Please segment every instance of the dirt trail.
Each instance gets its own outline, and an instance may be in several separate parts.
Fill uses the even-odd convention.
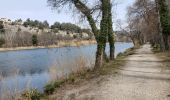
[[[154,55],[149,44],[143,45],[140,49],[136,50],[135,54],[130,56],[126,58],[127,62],[125,65],[118,68],[118,73],[115,75],[110,75],[104,76],[101,78],[95,79],[88,82],[83,83],[79,86],[75,87],[67,88],[63,90],[59,91],[61,93],[57,93],[51,96],[51,99],[67,100],[170,100],[170,69],[165,69],[163,64],[163,60]]]

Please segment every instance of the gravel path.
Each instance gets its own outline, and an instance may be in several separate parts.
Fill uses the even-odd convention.
[[[135,54],[130,56],[126,58],[127,62],[124,66],[118,68],[118,73],[115,75],[110,75],[95,79],[88,82],[83,83],[79,86],[65,88],[64,90],[58,91],[61,93],[57,93],[51,96],[51,99],[64,100],[170,100],[170,69],[165,69],[163,60],[154,55],[149,44],[143,45],[140,49],[136,50]]]

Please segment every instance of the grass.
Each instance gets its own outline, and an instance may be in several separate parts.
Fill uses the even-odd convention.
[[[152,49],[152,50],[155,54],[155,55],[165,61],[170,61],[170,51],[161,52],[163,51],[161,51],[159,46],[154,46]]]
[[[14,70],[12,73],[11,71],[11,76],[13,76],[15,80],[14,82],[13,80],[13,87],[14,87],[12,91],[11,89],[6,82],[7,81],[3,81],[5,78],[6,77],[2,74],[0,74],[0,85],[1,83],[0,91],[1,95],[0,93],[0,100],[12,100],[10,99],[15,100],[19,100],[16,98],[19,98],[20,92],[18,88],[18,84],[19,86],[18,81],[16,78],[16,77],[19,73],[19,69]]]
[[[162,66],[164,69],[165,70],[170,70],[170,51],[161,52],[160,48],[159,47],[157,48],[153,47],[153,49],[152,49],[155,55],[162,60]]]

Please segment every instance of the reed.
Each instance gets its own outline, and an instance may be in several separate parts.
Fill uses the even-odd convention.
[[[0,78],[0,100],[23,100],[19,98],[21,98],[21,96],[22,92],[28,90],[30,87],[31,79],[27,81],[26,85],[27,83],[27,85],[25,89],[23,90],[22,91],[20,87],[19,89],[20,85],[19,87],[20,83],[19,85],[19,79],[17,78],[19,75],[20,70],[18,69],[14,69],[16,70],[12,70],[10,76],[7,77],[11,78],[12,76],[12,81],[13,79],[12,83],[8,83],[6,76],[3,76],[1,73]]]

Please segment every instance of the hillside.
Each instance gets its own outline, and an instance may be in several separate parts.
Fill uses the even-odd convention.
[[[86,40],[94,40],[94,38],[93,34],[90,29],[83,29],[80,27],[76,25],[69,23],[63,23],[55,22],[54,24],[50,26],[47,21],[42,22],[37,20],[32,20],[28,19],[25,21],[23,21],[20,19],[13,21],[12,21],[9,19],[5,18],[1,18],[0,20],[2,28],[0,29],[4,31],[1,31],[0,46],[3,47],[7,48],[14,47],[18,47],[37,46],[41,46],[58,45],[59,41],[71,41],[75,40],[79,41]],[[126,34],[120,32],[116,32],[116,38],[115,40],[119,42],[126,42],[130,41],[130,40]]]

